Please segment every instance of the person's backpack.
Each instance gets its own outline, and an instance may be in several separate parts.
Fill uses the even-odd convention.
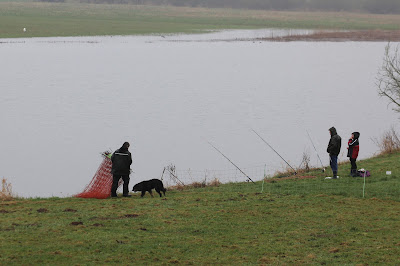
[[[363,177],[368,177],[370,176],[370,172],[369,171],[364,169],[361,169],[357,171],[358,175],[358,176]]]

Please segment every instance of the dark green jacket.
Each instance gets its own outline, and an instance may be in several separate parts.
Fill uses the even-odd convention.
[[[341,138],[337,133],[336,129],[333,127],[332,126],[329,130],[331,133],[331,137],[327,148],[327,152],[332,156],[338,156],[340,152],[341,146]]]

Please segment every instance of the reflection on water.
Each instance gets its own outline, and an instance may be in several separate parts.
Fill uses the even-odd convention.
[[[312,165],[320,164],[305,131],[310,133],[325,165],[329,164],[325,149],[329,138],[328,128],[335,126],[343,140],[341,160],[346,160],[346,140],[353,131],[360,131],[360,157],[372,156],[377,149],[371,138],[379,135],[398,120],[383,98],[379,98],[374,84],[376,73],[381,64],[385,43],[327,42],[312,43],[306,42],[278,43],[243,41],[210,41],[263,37],[269,30],[253,31],[228,31],[221,33],[183,36],[95,37],[63,38],[3,39],[0,45],[2,95],[0,99],[1,147],[0,162],[0,176],[8,179],[13,184],[13,190],[21,196],[67,196],[81,191],[93,176],[101,161],[100,152],[108,149],[115,150],[125,141],[130,141],[134,162],[130,185],[146,179],[160,178],[163,168],[172,162],[188,182],[219,177],[225,181],[242,181],[246,179],[222,156],[206,143],[210,141],[254,180],[260,180],[264,172],[271,173],[285,167],[285,163],[250,130],[255,128],[292,166],[299,166],[304,151],[310,153]]]

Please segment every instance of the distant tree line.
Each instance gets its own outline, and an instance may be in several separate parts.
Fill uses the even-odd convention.
[[[196,7],[219,8],[249,9],[264,10],[271,10],[310,11],[338,11],[363,12],[385,14],[396,14],[400,13],[400,0],[73,0],[83,3],[96,3],[119,4],[161,5],[182,6]],[[40,0],[38,1],[55,2],[63,2],[66,0]]]

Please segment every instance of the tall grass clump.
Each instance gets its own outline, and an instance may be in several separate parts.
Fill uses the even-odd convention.
[[[9,200],[13,199],[12,192],[12,187],[10,183],[9,184],[5,178],[2,178],[2,188],[0,192],[0,200]]]
[[[309,152],[308,151],[304,151],[302,156],[302,160],[300,166],[298,170],[299,173],[299,171],[303,172],[307,172],[311,169],[310,165],[310,161],[311,157]]]
[[[302,159],[300,165],[295,169],[296,173],[294,171],[288,164],[284,169],[276,171],[273,176],[275,178],[282,178],[294,176],[297,174],[302,174],[307,173],[313,170],[318,169],[316,168],[311,166],[310,162],[311,158],[310,152],[308,150],[304,150],[302,155]],[[269,179],[271,177],[267,176],[266,175],[265,179]]]
[[[389,130],[385,131],[381,137],[379,138],[374,138],[373,140],[378,147],[379,147],[380,153],[381,154],[390,154],[395,152],[400,151],[400,139],[398,134],[394,128],[395,127],[391,127]]]
[[[183,185],[185,184],[178,184],[174,186],[168,187],[169,190],[176,190],[180,191],[190,189],[200,188],[211,187],[217,187],[221,185],[222,183],[216,178],[207,183],[205,180],[202,182],[192,182],[194,183]]]

